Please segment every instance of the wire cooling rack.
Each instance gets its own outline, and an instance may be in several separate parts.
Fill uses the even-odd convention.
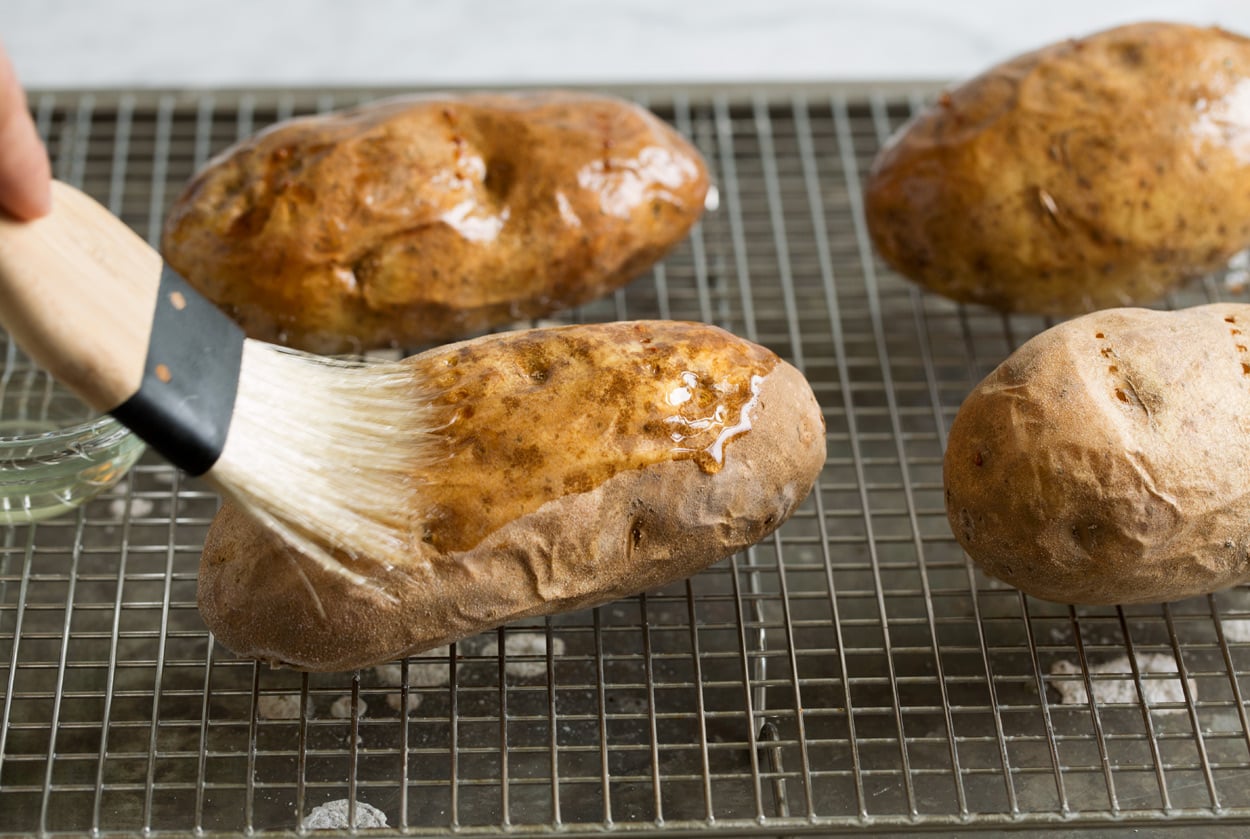
[[[0,833],[196,834],[295,831],[318,805],[345,799],[355,815],[380,810],[390,827],[413,834],[800,833],[852,830],[1012,828],[1237,821],[1250,816],[1250,731],[1244,699],[1250,674],[1250,602],[1243,588],[1167,605],[1079,609],[1033,600],[982,576],[967,563],[945,522],[940,465],[947,428],[964,394],[1013,348],[1048,323],[955,305],[917,290],[877,262],[866,237],[859,187],[877,148],[932,91],[860,87],[635,90],[631,93],[694,140],[708,160],[721,200],[677,252],[623,291],[561,317],[581,321],[653,317],[708,320],[773,348],[805,371],[826,413],[829,457],[816,489],[790,522],[762,543],[685,582],[593,610],[508,627],[391,668],[312,677],[260,666],[218,647],[195,612],[195,569],[217,496],[148,455],[117,488],[64,519],[1,531],[0,561]],[[60,178],[82,186],[154,243],[172,194],[212,153],[278,119],[360,103],[381,91],[42,94],[30,100]],[[1172,297],[1173,307],[1240,295],[1238,276],[1215,276]]]

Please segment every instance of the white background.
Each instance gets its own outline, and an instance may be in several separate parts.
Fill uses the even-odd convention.
[[[629,0],[101,0],[0,0],[0,33],[27,87],[164,87],[407,84],[598,83],[664,81],[814,81],[868,79],[954,79],[966,77],[999,60],[1051,41],[1134,20],[1161,19],[1216,24],[1250,34],[1250,0],[1034,0],[1025,4],[1007,0]]]

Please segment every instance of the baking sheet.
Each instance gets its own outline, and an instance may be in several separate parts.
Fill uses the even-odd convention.
[[[709,159],[720,203],[666,261],[615,295],[559,317],[562,322],[657,317],[711,321],[776,350],[806,373],[825,411],[830,456],[815,492],[774,537],[688,581],[597,609],[511,627],[460,643],[436,662],[409,660],[396,687],[390,672],[305,676],[236,659],[213,641],[195,612],[195,564],[218,498],[148,455],[121,486],[66,519],[0,533],[0,833],[293,831],[314,806],[339,798],[369,802],[409,834],[494,834],[524,830],[799,834],[847,829],[1026,827],[1236,821],[1250,816],[1250,730],[1243,701],[1250,669],[1250,606],[1244,588],[1165,606],[1076,609],[1029,599],[971,569],[947,527],[941,495],[941,455],[949,423],[968,388],[1047,321],[958,306],[914,288],[875,260],[866,238],[858,187],[879,145],[932,91],[867,86],[626,90],[686,133]],[[31,100],[60,177],[82,186],[153,242],[172,194],[212,153],[280,118],[355,104],[386,91],[38,92]],[[1237,276],[1200,282],[1167,300],[1170,306],[1244,297]],[[273,697],[294,697],[303,718],[268,719]],[[412,697],[421,699],[406,719],[394,710]]]

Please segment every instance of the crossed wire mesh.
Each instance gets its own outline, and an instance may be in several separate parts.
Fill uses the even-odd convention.
[[[713,322],[776,350],[806,373],[826,413],[829,458],[815,490],[789,523],[763,542],[687,581],[593,610],[503,628],[387,672],[303,676],[238,659],[214,642],[195,612],[195,567],[218,497],[149,455],[113,490],[61,520],[3,530],[0,552],[0,833],[207,833],[294,831],[312,807],[337,798],[383,810],[391,826],[415,834],[494,834],[531,828],[586,835],[633,827],[651,832],[800,833],[864,827],[1019,827],[1085,823],[1192,822],[1250,817],[1250,726],[1243,696],[1250,671],[1250,601],[1242,588],[1168,605],[1081,609],[1036,601],[984,577],[968,564],[946,526],[940,474],[946,430],[968,388],[1047,321],[958,306],[911,286],[877,262],[868,242],[859,189],[876,150],[929,93],[838,89],[664,90],[633,93],[693,140],[709,161],[720,203],[661,265],[611,297],[557,317],[561,322],[666,317]],[[31,100],[59,177],[83,187],[155,244],[171,197],[210,156],[277,119],[358,104],[379,91],[315,93],[42,93]],[[1172,296],[1172,307],[1241,296],[1232,278],[1216,276]],[[1152,672],[1146,660],[1174,660],[1177,672]],[[271,711],[277,699],[297,703],[289,719]]]

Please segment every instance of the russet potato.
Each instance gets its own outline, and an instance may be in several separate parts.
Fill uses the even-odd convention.
[[[646,110],[611,96],[558,92],[400,97],[333,114],[302,117],[279,123],[223,152],[192,179],[167,214],[161,250],[172,267],[243,326],[250,337],[320,353],[356,352],[388,346],[412,347],[466,336],[523,319],[536,318],[601,297],[637,277],[682,240],[703,211],[708,182],[703,158],[678,133]]]
[[[758,541],[782,524],[808,494],[825,461],[823,414],[802,374],[768,350],[708,325],[654,321],[564,327],[496,334],[428,351],[406,361],[431,392],[430,403],[441,417],[428,465],[414,469],[410,560],[388,568],[366,556],[338,558],[375,585],[359,585],[300,558],[232,504],[224,506],[210,528],[200,568],[198,594],[201,613],[218,640],[239,654],[305,670],[348,670],[419,652],[520,618],[590,607],[679,579]],[[404,503],[406,487],[396,487],[396,504]]]
[[[1234,254],[1250,246],[1250,40],[1219,29],[1145,22],[1054,44],[1004,63],[955,88],[905,126],[877,156],[864,190],[871,239],[884,260],[901,274],[944,296],[1008,311],[1062,316],[1153,301],[1190,279],[1221,269]]]
[[[1174,312],[1114,308],[1067,321],[1027,341],[969,394],[952,424],[944,464],[946,508],[952,530],[971,558],[987,573],[1041,599],[1078,604],[1118,604],[1171,601],[1228,587],[1250,578],[1250,378],[1250,305],[1214,304]]]

